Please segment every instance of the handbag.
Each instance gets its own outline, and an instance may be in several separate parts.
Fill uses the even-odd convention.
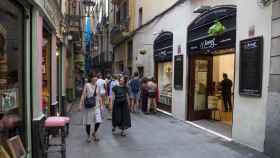
[[[84,102],[84,104],[85,108],[90,109],[88,108],[92,108],[96,106],[96,88],[95,88],[93,96],[90,97],[86,96]]]

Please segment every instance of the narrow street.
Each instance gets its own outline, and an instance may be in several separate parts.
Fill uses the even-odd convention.
[[[89,144],[86,141],[86,135],[82,123],[82,116],[80,112],[72,112],[71,114],[72,120],[71,121],[70,134],[67,140],[67,158],[184,158],[253,158],[267,158],[263,154],[232,142],[228,142],[185,123],[165,115],[161,114],[154,115],[134,114],[132,116],[133,127],[128,132],[127,137],[121,137],[118,133],[114,134],[111,133],[111,122],[108,120],[104,120],[99,135],[101,140],[98,142],[93,142]],[[49,158],[58,158],[61,156],[54,154],[50,154]]]

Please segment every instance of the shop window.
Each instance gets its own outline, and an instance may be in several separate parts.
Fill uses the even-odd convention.
[[[158,85],[160,93],[160,97],[159,102],[165,105],[172,105],[172,62],[165,62],[163,63],[159,63],[158,66],[158,77],[157,75],[158,81]]]
[[[14,136],[19,135],[23,141],[25,137],[25,111],[23,91],[23,59],[24,51],[23,44],[24,38],[23,27],[24,20],[23,15],[23,8],[19,5],[12,1],[5,0],[1,0],[0,3],[0,69],[0,145],[4,145],[6,148],[6,140]]]

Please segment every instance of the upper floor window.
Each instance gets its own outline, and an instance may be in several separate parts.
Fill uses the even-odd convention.
[[[128,14],[128,6],[126,1],[123,5],[123,19],[127,18]]]
[[[143,8],[141,8],[143,7],[139,8],[138,21],[138,26],[139,28],[142,24],[143,20]]]

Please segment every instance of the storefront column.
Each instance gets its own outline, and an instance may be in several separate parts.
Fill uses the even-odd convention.
[[[31,62],[31,49],[30,44],[31,40],[30,33],[31,29],[30,22],[31,18],[29,13],[27,13],[28,17],[29,17],[25,22],[25,61],[24,65],[25,75],[25,87],[28,87],[26,88],[25,89],[26,110],[26,123],[27,141],[27,145],[26,149],[27,153],[27,158],[31,158],[32,152],[32,141],[31,136],[32,138],[31,132],[32,134],[31,128],[32,130],[32,123],[31,125],[32,120],[31,115],[32,117],[31,98],[32,94],[31,93],[31,79],[30,75],[31,73],[30,69],[32,65]]]
[[[35,8],[33,8],[32,13],[32,41],[31,70],[31,75],[32,79],[31,83],[32,91],[31,89],[32,99],[31,97],[32,103],[33,112],[32,131],[32,150],[37,152],[32,152],[32,157],[41,158],[43,152],[41,148],[43,140],[42,132],[43,128],[44,116],[42,108],[42,71],[41,67],[42,63],[43,31],[43,19],[40,15],[39,11]]]
[[[66,53],[66,44],[63,44],[60,56],[61,58],[61,85],[61,93],[62,97],[60,98],[62,98],[61,102],[62,102],[61,104],[63,109],[62,110],[62,114],[65,115],[66,115],[67,110],[66,103],[66,74],[67,76],[66,69],[66,58],[67,60]]]
[[[33,30],[32,31],[32,73],[32,92],[33,112],[33,119],[38,119],[43,116],[42,105],[42,72],[41,68],[42,60],[42,53],[43,33],[43,18],[39,15],[39,11],[37,9],[33,9],[32,20],[32,26]]]
[[[54,33],[52,33],[52,38],[51,43],[52,41],[51,48],[51,110],[51,115],[56,115],[56,112],[58,112],[57,91],[58,86],[57,81],[57,60],[56,51],[57,47],[56,38],[56,34]]]

